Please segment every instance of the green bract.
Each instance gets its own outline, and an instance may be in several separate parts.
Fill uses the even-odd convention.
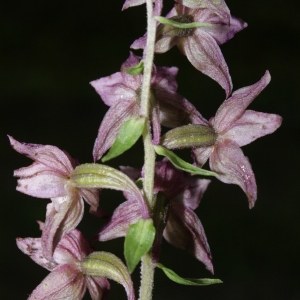
[[[171,151],[161,146],[154,146],[154,148],[157,154],[167,157],[175,167],[186,172],[197,175],[210,176],[217,176],[217,173],[206,170],[200,168],[190,164],[183,160],[174,153]]]
[[[132,117],[123,124],[116,139],[114,143],[107,154],[102,158],[102,162],[108,161],[109,160],[120,155],[130,148],[134,145],[141,135],[143,131],[145,123],[145,118],[139,117]]]
[[[130,273],[132,273],[136,266],[139,262],[142,257],[149,251],[153,243],[155,235],[155,230],[152,219],[141,219],[136,223],[131,225],[129,228],[125,238],[124,249],[124,253],[127,266]]]
[[[197,279],[187,278],[183,278],[178,275],[172,270],[166,267],[159,263],[157,263],[156,266],[161,269],[162,269],[166,276],[171,280],[179,284],[197,286],[202,286],[214,284],[222,283],[222,281],[218,279],[211,279],[207,278]]]
[[[128,73],[127,74],[135,76],[141,74],[143,72],[144,68],[144,64],[142,60],[138,63],[138,64],[130,68],[124,68],[124,72]]]

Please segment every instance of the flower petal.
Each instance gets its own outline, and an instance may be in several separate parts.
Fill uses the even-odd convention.
[[[64,235],[76,227],[82,219],[84,210],[83,200],[80,196],[75,190],[73,193],[69,193],[68,196],[52,199],[53,203],[48,204],[45,225],[42,236],[42,242],[45,256],[50,260],[52,259],[53,252],[60,240]]]
[[[240,89],[234,92],[230,98],[224,101],[217,111],[215,116],[210,122],[213,126],[217,133],[221,133],[226,130],[237,120],[241,117],[245,110],[249,105],[260,93],[268,84],[271,78],[269,73],[270,72],[266,71],[263,77],[256,84],[246,87]]]
[[[213,150],[213,147],[209,146],[211,147],[204,147],[192,149],[192,155],[196,163],[199,167],[202,167],[206,162],[210,156]]]
[[[41,238],[17,238],[17,245],[20,250],[24,253],[28,255],[33,261],[50,271],[51,271],[58,266],[58,264],[52,260],[50,261],[44,256],[42,247]]]
[[[231,92],[232,88],[232,83],[228,68],[222,53],[217,43],[213,37],[209,34],[205,32],[200,28],[194,30],[193,35],[188,37],[183,41],[181,46],[184,52],[188,59],[195,68],[213,79],[224,89],[226,93],[227,98]]]
[[[76,165],[75,160],[69,156],[69,154],[65,152],[54,146],[37,144],[21,143],[9,136],[10,142],[12,147],[18,152],[25,155],[35,161],[45,165],[45,166],[49,167],[49,170],[55,171],[64,176],[68,176]]]
[[[67,264],[58,267],[49,274],[38,286],[32,293],[27,300],[53,300],[62,299],[77,300],[82,299],[85,293],[86,289],[86,284],[85,275],[81,273],[75,265]]]
[[[106,300],[110,288],[110,284],[106,278],[102,277],[96,277],[86,276],[87,287],[91,296],[92,300],[97,300],[101,299],[102,300]]]
[[[122,125],[126,121],[131,117],[138,114],[138,106],[134,100],[123,100],[125,101],[118,102],[110,108],[104,117],[101,124],[99,129],[97,138],[96,138],[93,151],[94,161],[99,160],[102,156],[111,146],[115,140]]]
[[[192,210],[181,205],[173,205],[171,209],[167,225],[164,232],[164,236],[167,241],[174,246],[188,251],[204,264],[209,271],[213,273],[212,257],[210,251],[210,250],[203,227],[198,217]]]
[[[121,101],[135,98],[135,92],[129,87],[124,84],[123,77],[120,71],[109,76],[98,79],[89,83],[91,84],[107,106],[112,106]]]
[[[281,124],[282,120],[281,116],[274,114],[263,113],[249,110],[246,110],[241,118],[240,118],[232,124],[222,136],[223,139],[230,139],[235,141],[240,147],[248,144],[260,137],[270,134],[277,130]]]
[[[125,236],[130,225],[136,223],[142,216],[139,205],[137,201],[132,200],[124,202],[115,209],[109,221],[97,235],[99,241],[104,241],[113,239]]]
[[[248,158],[244,156],[243,152],[236,143],[230,140],[225,140],[216,144],[210,158],[210,169],[220,174],[217,177],[220,181],[231,184],[235,184],[239,185],[246,194],[248,198],[249,206],[251,208],[253,207],[257,198],[257,188],[254,174]]]

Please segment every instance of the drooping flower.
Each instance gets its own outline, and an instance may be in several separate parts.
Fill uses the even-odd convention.
[[[84,200],[91,206],[90,212],[97,215],[104,214],[99,207],[99,190],[91,188],[89,189],[80,189],[76,188],[73,182],[69,179],[74,169],[79,163],[67,153],[54,146],[34,144],[21,143],[9,136],[12,147],[18,152],[25,155],[35,162],[28,167],[21,168],[14,171],[14,176],[19,177],[18,181],[17,190],[30,196],[42,198],[50,198],[52,202],[47,205],[46,221],[42,235],[42,244],[47,258],[51,259],[52,253],[62,236],[77,226],[83,217],[84,209]]]
[[[176,4],[174,8],[167,14],[166,18],[170,19],[179,23],[193,23],[195,22],[203,24],[195,28],[179,28],[169,24],[158,24],[155,48],[155,53],[164,53],[176,45],[180,50],[188,59],[195,68],[218,82],[225,91],[227,98],[232,91],[232,83],[227,64],[218,45],[225,43],[237,33],[248,25],[241,20],[232,16],[228,16],[229,10],[222,9],[219,14],[212,6],[205,8],[190,8],[180,4]],[[130,48],[139,49],[146,47],[146,35],[134,41]]]
[[[53,253],[53,258],[50,260],[43,254],[42,238],[17,238],[17,244],[20,250],[31,257],[31,259],[51,272],[36,288],[28,298],[30,300],[39,300],[60,299],[79,300],[83,298],[87,288],[93,300],[103,300],[107,298],[107,294],[110,288],[110,285],[106,277],[116,280],[123,285],[127,293],[128,299],[135,300],[133,286],[129,275],[126,274],[125,268],[118,258],[114,257],[111,253],[110,258],[112,258],[111,265],[117,262],[114,267],[108,266],[106,262],[98,262],[99,270],[102,276],[96,276],[89,274],[85,267],[85,261],[94,256],[96,252],[92,252],[88,242],[78,230],[75,229],[63,236]]]
[[[141,63],[141,57],[135,55],[131,52],[129,58],[122,64],[121,71],[111,75],[91,82],[91,83],[106,105],[110,106],[100,126],[94,146],[93,153],[95,161],[101,158],[104,153],[111,147],[121,127],[129,118],[139,115],[139,106],[142,80],[143,74],[131,75],[125,71]],[[153,141],[155,144],[159,143],[160,135],[160,124],[171,128],[194,121],[200,116],[195,107],[176,92],[177,88],[177,84],[175,80],[178,70],[176,67],[154,67],[152,72],[151,89],[151,119],[153,134]]]
[[[248,198],[250,208],[253,207],[257,198],[257,189],[255,177],[248,159],[243,153],[240,147],[249,144],[258,138],[272,133],[281,125],[282,119],[279,115],[258,112],[246,109],[250,104],[268,84],[271,78],[268,70],[263,77],[255,84],[238,90],[233,93],[231,97],[224,101],[217,111],[215,116],[208,121],[203,122],[198,126],[209,126],[215,134],[215,138],[214,143],[207,146],[201,147],[194,146],[193,153],[196,162],[201,168],[209,158],[210,169],[218,173],[217,178],[223,182],[239,185],[246,194]],[[162,137],[162,145],[170,149],[183,148],[182,145],[174,145],[170,148]]]
[[[206,268],[213,273],[213,269],[211,253],[202,224],[194,211],[198,206],[203,195],[210,181],[191,176],[175,168],[166,158],[162,161],[156,163],[155,170],[155,186],[154,191],[157,196],[154,220],[156,228],[156,236],[153,247],[153,259],[158,262],[162,236],[171,244],[177,247],[188,251],[198,259],[205,264]],[[132,199],[121,204],[114,212],[110,220],[104,228],[98,234],[98,240],[103,241],[125,236],[130,225],[136,223],[141,217],[139,210],[139,204]],[[122,170],[134,179],[137,179],[140,175],[140,170],[123,166]]]

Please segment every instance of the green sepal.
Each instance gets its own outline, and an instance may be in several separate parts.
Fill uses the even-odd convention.
[[[198,286],[203,286],[215,284],[223,283],[221,280],[217,279],[203,278],[199,279],[189,278],[183,278],[178,275],[172,270],[159,263],[157,263],[156,266],[162,270],[169,279],[179,284],[185,285]]]
[[[174,20],[159,16],[156,16],[155,19],[159,21],[162,24],[170,25],[177,28],[185,29],[189,29],[201,27],[212,27],[212,24],[206,23],[195,22],[187,23],[183,23],[175,21]]]
[[[123,124],[117,136],[115,141],[111,147],[108,153],[102,158],[102,162],[105,162],[120,155],[132,147],[136,142],[142,134],[145,124],[145,118],[139,117],[132,117]]]
[[[125,238],[124,247],[124,254],[129,273],[132,273],[139,262],[144,255],[149,251],[152,246],[154,240],[155,234],[155,229],[152,219],[141,219],[136,223],[131,225],[128,230]]]
[[[167,157],[173,165],[179,169],[184,171],[195,175],[212,176],[217,176],[218,174],[214,172],[203,169],[195,166],[183,160],[179,157],[173,152],[161,146],[156,145],[154,148],[157,154],[160,155]]]
[[[130,68],[126,68],[122,69],[125,70],[123,71],[130,75],[134,76],[138,75],[142,73],[144,69],[144,64],[142,60],[138,63],[138,64]]]

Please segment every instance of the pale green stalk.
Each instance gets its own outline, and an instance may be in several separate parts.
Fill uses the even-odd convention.
[[[144,195],[151,212],[154,206],[153,199],[155,160],[155,151],[152,142],[152,136],[151,136],[149,119],[150,113],[150,85],[153,65],[156,30],[156,22],[153,16],[153,0],[147,0],[146,4],[147,6],[147,41],[144,53],[144,69],[142,86],[141,97],[141,101],[140,114],[148,119],[147,124],[143,133],[144,149]],[[148,252],[142,259],[141,273],[140,300],[151,300],[152,297],[154,270],[155,267],[151,260],[151,252]]]

